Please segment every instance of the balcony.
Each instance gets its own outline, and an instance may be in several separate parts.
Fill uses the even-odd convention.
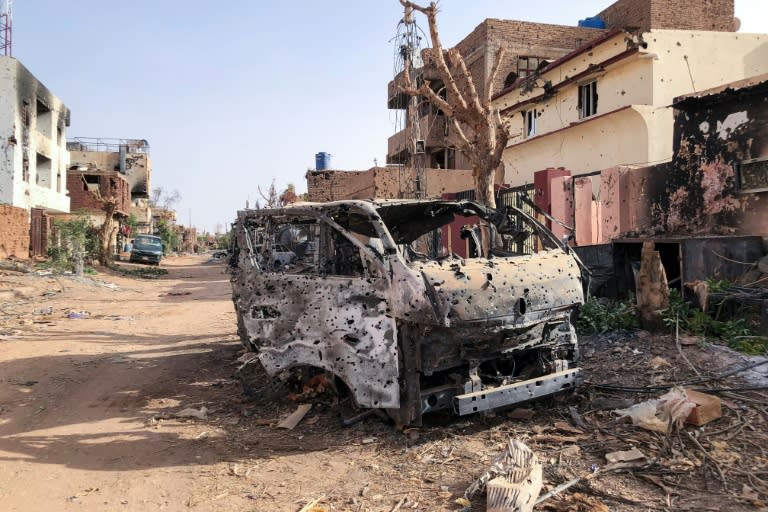
[[[421,117],[419,121],[419,128],[420,136],[426,143],[426,149],[429,154],[433,148],[443,148],[447,145],[446,128],[447,119],[442,115],[430,115]],[[396,133],[388,139],[388,161],[402,161],[404,156],[407,156],[410,150],[408,146],[409,136],[409,129],[407,128]]]

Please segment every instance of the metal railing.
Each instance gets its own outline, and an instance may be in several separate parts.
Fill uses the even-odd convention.
[[[531,205],[534,201],[535,193],[533,184],[501,190],[497,192],[497,207],[506,206],[512,206],[521,210],[530,216],[536,218],[538,214]],[[527,254],[533,254],[536,250],[536,236],[530,236],[523,241],[512,243],[513,247],[505,247],[505,250]],[[515,215],[515,223],[519,226],[525,226],[526,222],[523,217],[519,215]],[[529,201],[524,201],[525,197]]]
[[[134,153],[149,154],[150,148],[148,141],[141,139],[98,138],[86,137],[76,137],[67,140],[67,151],[74,151],[109,152],[119,152],[121,147],[124,147],[128,153]]]

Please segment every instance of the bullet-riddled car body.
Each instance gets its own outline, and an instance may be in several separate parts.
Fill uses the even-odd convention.
[[[233,295],[241,338],[271,376],[296,367],[314,367],[332,373],[348,387],[358,407],[383,408],[400,424],[419,424],[424,413],[447,408],[460,415],[489,410],[572,388],[579,380],[577,341],[569,314],[584,300],[578,261],[537,221],[518,209],[491,210],[471,201],[349,201],[325,203],[300,203],[280,209],[240,211],[233,230],[233,251],[231,261]],[[504,242],[529,237],[537,237],[538,251],[532,254],[519,254],[498,249]],[[289,265],[270,266],[273,248],[290,248],[297,256]],[[467,245],[471,257],[461,258],[451,251],[450,230],[461,230],[461,243]],[[463,219],[476,223],[471,226],[460,226]]]

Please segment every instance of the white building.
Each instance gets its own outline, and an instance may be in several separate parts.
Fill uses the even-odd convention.
[[[548,65],[530,79],[522,80],[504,91],[493,102],[510,121],[512,135],[503,156],[506,171],[505,182],[516,186],[533,182],[533,172],[552,167],[562,167],[577,174],[599,171],[617,166],[644,166],[671,160],[673,152],[673,101],[676,97],[768,72],[768,35],[726,32],[654,29],[639,35],[615,29]]]
[[[0,56],[0,204],[7,204],[27,210],[39,208],[49,211],[69,213],[70,203],[66,187],[66,172],[70,161],[66,147],[66,130],[70,122],[70,110],[39,81],[16,58]]]

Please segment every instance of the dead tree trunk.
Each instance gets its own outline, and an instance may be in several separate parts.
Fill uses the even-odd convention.
[[[451,122],[458,139],[458,147],[472,163],[476,199],[488,206],[495,208],[495,174],[502,164],[502,156],[509,137],[509,127],[503,120],[499,111],[491,105],[491,99],[494,92],[493,85],[505,53],[503,47],[498,50],[490,75],[486,79],[482,98],[462,56],[456,48],[444,50],[438,32],[436,2],[431,2],[428,7],[418,5],[408,0],[399,0],[406,11],[406,22],[414,9],[427,17],[432,45],[431,54],[435,67],[446,89],[445,100],[430,86],[430,81],[425,81],[420,85],[412,83],[408,70],[409,61],[403,74],[403,86],[399,86],[400,91],[408,95],[424,97],[433,105],[440,109]]]

